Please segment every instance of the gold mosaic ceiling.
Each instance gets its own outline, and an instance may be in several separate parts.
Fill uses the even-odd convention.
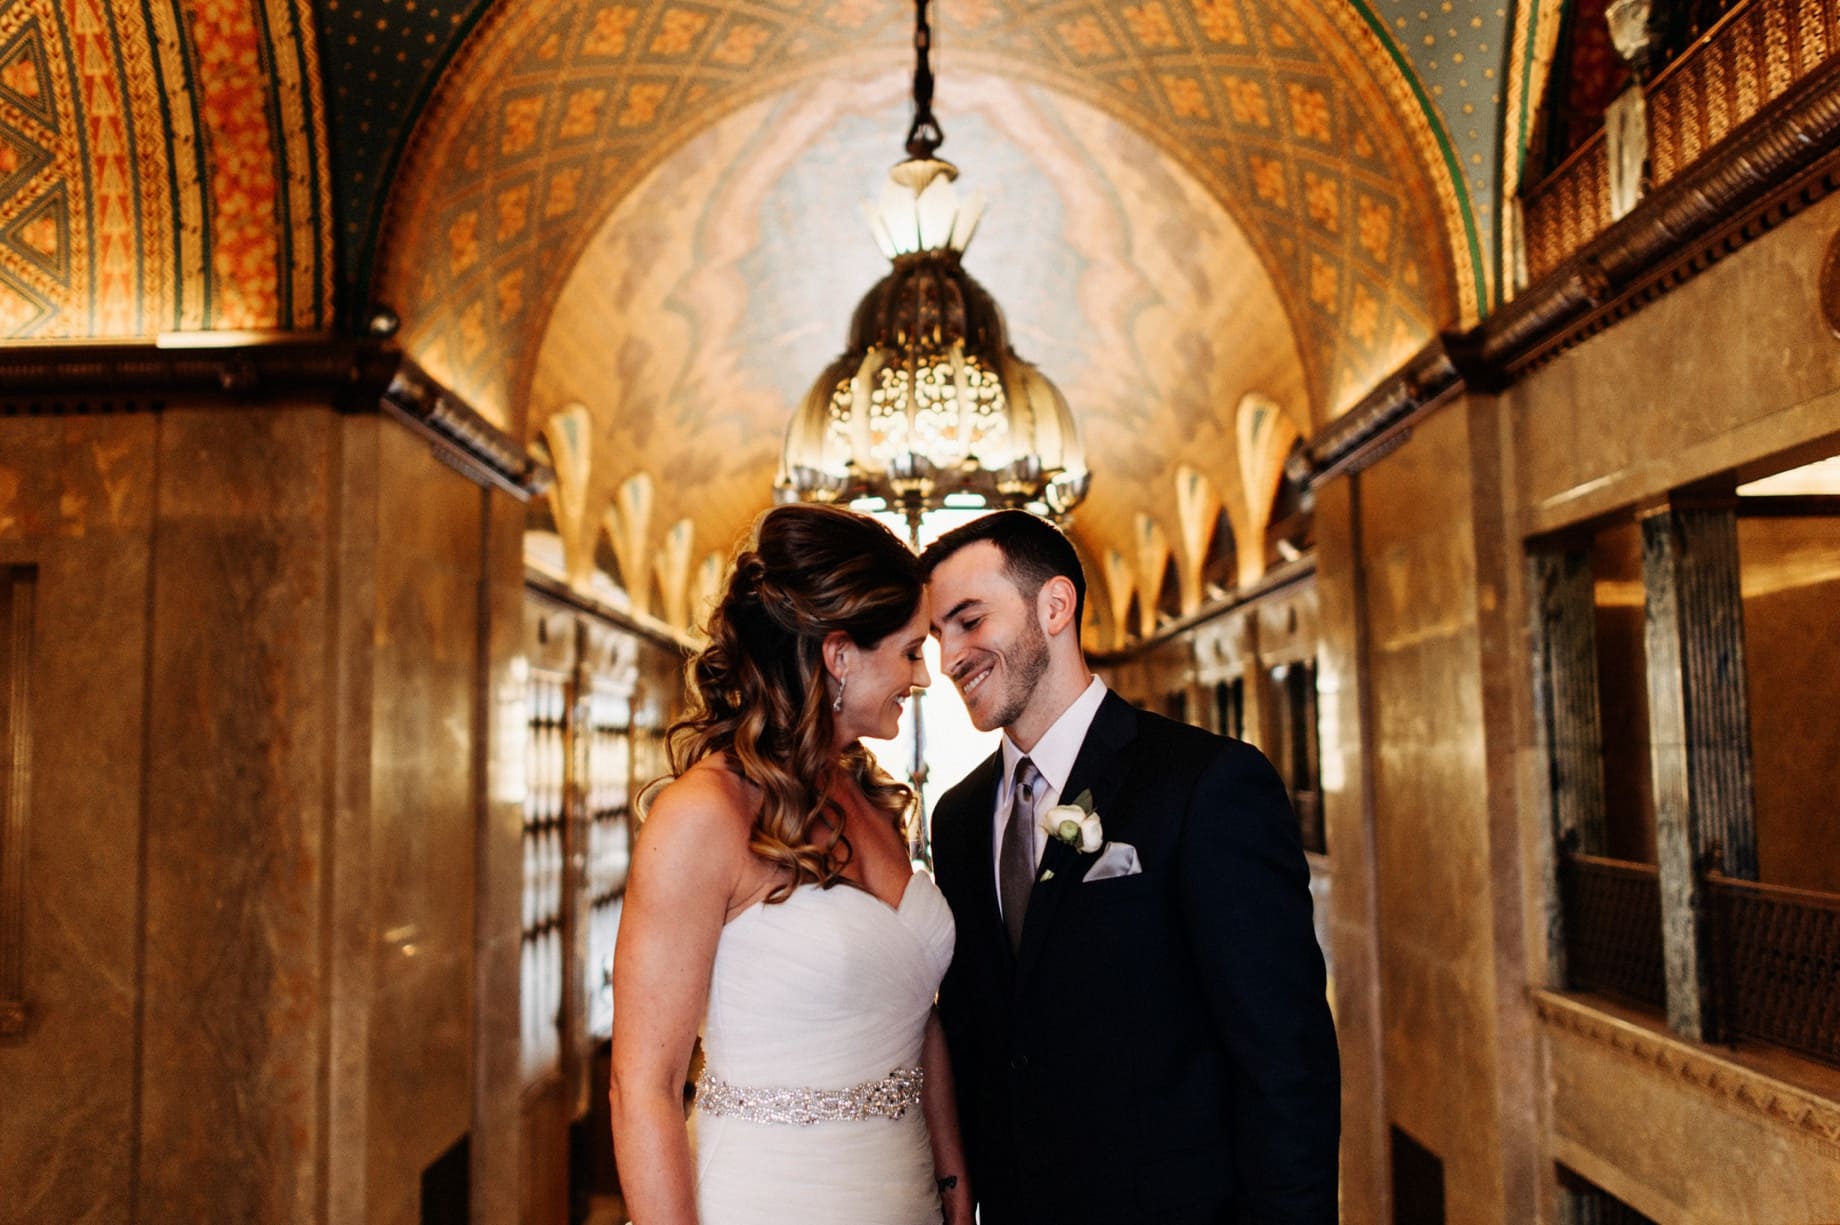
[[[628,194],[582,253],[563,289],[536,359],[528,428],[558,450],[587,453],[586,478],[559,503],[587,513],[557,516],[572,558],[591,559],[623,484],[638,476],[651,484],[646,524],[612,523],[615,542],[633,527],[654,543],[678,525],[674,546],[720,562],[767,500],[791,406],[840,349],[856,298],[887,270],[857,206],[895,155],[908,118],[904,72],[872,69],[803,84],[744,107],[691,139]],[[1102,111],[1044,88],[961,71],[947,144],[962,168],[961,189],[991,198],[965,265],[1003,304],[1016,350],[1048,372],[1073,404],[1096,475],[1073,526],[1099,587],[1108,551],[1134,558],[1138,518],[1146,515],[1175,547],[1174,563],[1201,563],[1182,546],[1179,469],[1186,467],[1222,500],[1235,537],[1256,539],[1262,527],[1245,486],[1236,458],[1236,406],[1255,396],[1300,422],[1309,411],[1303,364],[1277,291],[1240,229],[1192,174]],[[620,562],[626,584],[644,583],[632,548]],[[575,415],[575,432],[559,438],[558,414]],[[652,608],[670,609],[672,590],[664,584]]]
[[[176,329],[349,327],[379,301],[400,312],[404,348],[483,411],[526,439],[556,410],[569,344],[628,342],[571,319],[565,289],[647,176],[751,106],[785,106],[847,80],[887,91],[908,62],[910,5],[892,0],[230,0],[217,3],[12,0],[0,13],[0,333],[15,338],[145,336]],[[1469,323],[1492,302],[1491,192],[1511,190],[1515,162],[1488,164],[1502,109],[1525,112],[1526,82],[1495,78],[1556,25],[1557,1],[1495,7],[1360,0],[942,0],[936,7],[939,112],[949,134],[1003,88],[1017,88],[1018,112],[1074,128],[1107,124],[1109,145],[1019,137],[1038,185],[1069,200],[1101,183],[1133,207],[1062,228],[1073,259],[1038,258],[1036,279],[997,284],[1022,255],[986,238],[971,262],[1000,291],[1022,350],[1067,384],[1121,485],[1096,491],[1081,528],[1102,567],[1120,573],[1174,527],[1167,488],[1178,447],[1197,443],[1224,494],[1240,473],[1269,472],[1271,457],[1234,455],[1235,395],[1255,393],[1307,431],[1336,414],[1438,329]],[[1154,338],[1115,310],[1068,311],[1067,286],[1098,269],[1128,269],[1152,287]],[[813,261],[765,243],[731,267],[745,298],[820,317],[815,297],[759,296]],[[750,352],[748,326],[705,295],[667,304],[700,338],[690,355]],[[1219,232],[1210,251],[1234,253],[1197,295],[1177,284],[1192,269],[1139,257],[1186,227]],[[759,361],[727,373],[760,398],[749,447],[775,439],[786,382],[755,378]],[[853,228],[864,181],[839,160],[836,231]],[[1181,395],[1161,386],[1135,400],[1116,389],[1145,368],[1183,371]],[[610,438],[630,408],[585,394]],[[663,473],[683,464],[665,432],[647,459]],[[740,515],[739,500],[708,523],[698,549]],[[852,269],[830,288],[854,297],[868,281]],[[723,173],[745,179],[752,150],[740,148]],[[1136,169],[1105,162],[1134,139]],[[1107,360],[1072,361],[1072,336]],[[665,392],[659,420],[685,421]],[[999,183],[1008,166],[967,166]]]
[[[590,453],[565,532],[578,565],[609,526],[603,511],[632,475],[651,482],[645,537],[681,584],[695,554],[724,553],[765,499],[783,426],[810,376],[836,354],[853,301],[880,273],[860,234],[858,202],[898,151],[911,9],[885,0],[704,4],[680,0],[579,0],[493,8],[442,80],[392,194],[374,293],[404,318],[403,343],[428,369],[515,433],[534,439],[555,414],[573,408]],[[1246,0],[1070,0],[1034,5],[958,0],[939,6],[937,109],[970,185],[1026,186],[1017,210],[1055,202],[1060,220],[1008,245],[987,228],[967,262],[1004,303],[1019,350],[1063,384],[1085,431],[1097,475],[1075,530],[1108,610],[1158,603],[1166,561],[1181,569],[1192,595],[1202,563],[1176,491],[1185,480],[1193,507],[1221,507],[1239,538],[1257,541],[1275,457],[1237,453],[1240,404],[1274,404],[1291,425],[1259,436],[1282,440],[1326,422],[1443,327],[1474,316],[1483,293],[1454,180],[1368,19],[1345,5]],[[878,118],[849,156],[833,156],[854,114]],[[653,606],[684,604],[665,582]]]
[[[939,12],[940,114],[950,133],[952,74],[980,70],[1035,82],[1105,110],[1186,167],[1238,222],[1272,278],[1302,350],[1314,420],[1345,407],[1436,328],[1474,317],[1483,288],[1464,227],[1468,213],[1423,113],[1364,12],[1338,1],[1295,5],[1274,0],[1070,0],[1029,6],[997,0],[957,0]],[[492,8],[445,75],[396,182],[380,249],[376,295],[402,314],[405,344],[434,372],[486,411],[517,427],[545,320],[569,271],[601,222],[642,177],[691,136],[741,106],[803,82],[905,59],[910,9],[886,0],[785,0],[712,4],[672,0],[570,0]]]

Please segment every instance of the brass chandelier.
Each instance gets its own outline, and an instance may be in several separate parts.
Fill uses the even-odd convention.
[[[892,169],[878,207],[869,208],[871,228],[893,268],[864,296],[853,314],[847,350],[818,376],[789,426],[776,487],[780,500],[840,502],[869,510],[903,513],[917,541],[921,516],[936,509],[1023,507],[1060,520],[1085,496],[1090,479],[1071,413],[1059,388],[1010,348],[1000,307],[960,263],[981,216],[982,200],[959,201],[956,167],[934,155],[945,137],[933,115],[928,0],[916,0],[914,114],[905,145],[907,158]]]

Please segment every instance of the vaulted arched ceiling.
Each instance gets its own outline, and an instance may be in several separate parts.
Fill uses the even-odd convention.
[[[482,140],[499,119],[479,103],[501,87],[554,91],[598,76],[629,90],[601,116],[620,139],[599,141],[622,162],[574,181],[595,189],[588,212],[603,211],[642,158],[789,74],[809,73],[827,58],[871,55],[905,40],[906,5],[865,0],[575,0],[537,5],[501,0],[144,0],[13,0],[0,7],[0,339],[136,337],[172,330],[243,328],[319,329],[360,324],[374,292],[381,221],[403,170],[445,132]],[[1503,195],[1512,193],[1563,0],[1462,4],[1416,0],[941,0],[937,21],[946,55],[995,55],[1006,73],[1061,75],[1198,158],[1226,161],[1208,180],[1243,195],[1256,183],[1301,209],[1310,168],[1325,217],[1321,167],[1251,148],[1300,134],[1289,88],[1327,70],[1332,134],[1342,143],[1367,130],[1390,167],[1417,162],[1403,189],[1421,206],[1414,217],[1447,263],[1451,291],[1439,327],[1466,322],[1497,298],[1494,239]],[[546,206],[561,210],[570,191],[569,154],[597,141],[557,98],[527,151],[561,176]],[[1262,256],[1292,259],[1280,280],[1304,285],[1314,271],[1308,255],[1254,230]],[[1336,399],[1334,355],[1314,378],[1327,403]],[[409,176],[436,193],[461,189],[434,174]],[[555,255],[557,229],[547,224],[539,253]],[[602,61],[572,54],[591,45],[608,50]],[[398,207],[398,216],[424,221],[426,209]],[[518,284],[494,286],[515,304]]]
[[[97,0],[12,0],[0,6],[0,336],[23,339],[153,336],[165,331],[245,328],[319,330],[333,326],[334,223],[320,44],[310,0],[204,4],[120,4]]]
[[[612,505],[622,484],[641,473],[651,480],[650,537],[688,519],[696,553],[726,553],[767,501],[791,407],[840,350],[856,300],[888,269],[857,207],[897,156],[907,121],[906,72],[873,68],[805,83],[744,107],[691,138],[628,193],[581,253],[562,290],[537,354],[529,408],[532,435],[576,404],[588,409],[589,476],[577,504],[588,509]],[[1186,464],[1209,479],[1241,534],[1248,523],[1234,436],[1236,405],[1256,393],[1298,421],[1307,420],[1308,398],[1301,353],[1275,286],[1238,225],[1194,176],[1136,132],[1088,104],[1042,87],[961,71],[946,148],[962,167],[961,190],[991,197],[965,265],[1003,305],[1015,349],[1057,380],[1073,406],[1094,471],[1091,495],[1075,516],[1074,535],[1090,559],[1127,548],[1140,512],[1178,536],[1178,468]],[[604,521],[596,512],[561,526],[574,558],[592,557]]]
[[[908,54],[910,6],[889,0],[230,0],[217,3],[14,0],[0,7],[0,336],[18,339],[149,336],[173,330],[359,327],[375,301],[401,313],[403,347],[493,419],[531,439],[574,374],[557,355],[595,335],[567,288],[603,247],[644,231],[640,185],[726,123],[855,84],[885,125]],[[949,132],[1008,88],[1015,112],[985,126],[1030,156],[1037,180],[1069,200],[1099,181],[1136,200],[1113,221],[1063,229],[1065,259],[1038,261],[1043,283],[999,284],[1029,257],[987,239],[973,255],[1011,310],[1020,345],[1074,390],[1099,437],[1115,427],[1112,467],[1167,527],[1165,482],[1174,447],[1228,419],[1240,393],[1276,397],[1306,432],[1334,416],[1438,329],[1471,323],[1495,298],[1495,233],[1502,191],[1511,191],[1561,0],[1496,4],[1371,0],[935,0],[941,114]],[[1072,322],[1045,283],[1098,273],[1153,285],[1160,302],[1137,319],[1087,310]],[[1081,526],[1091,550],[1143,554],[1146,528],[1097,491]],[[1153,256],[1186,226],[1214,229],[1234,254],[1188,291],[1189,269]],[[1091,348],[1188,377],[1137,402],[1116,394],[1130,363],[1082,362],[1064,346],[1075,323]],[[747,350],[745,320],[668,306],[703,336],[694,357]],[[838,227],[850,228],[866,184],[839,158]],[[741,274],[749,302],[785,279],[761,254]],[[748,382],[746,362],[726,372],[765,406],[799,375]],[[1260,387],[1229,341],[1251,337],[1269,365]],[[829,307],[780,295],[770,309],[821,317]],[[1222,440],[1212,481],[1232,486],[1231,438]],[[854,296],[867,276],[847,267],[828,291]],[[747,177],[742,150],[720,169],[732,183]],[[768,448],[779,432],[749,429],[750,447]],[[951,155],[979,148],[969,125]],[[1112,135],[1063,140],[1083,124]],[[1001,180],[1008,167],[966,167]]]
[[[1075,0],[1015,8],[995,0],[964,0],[941,11],[939,112],[950,124],[951,73],[972,70],[1029,80],[1088,102],[1137,130],[1186,167],[1237,220],[1271,277],[1302,349],[1314,419],[1343,408],[1438,328],[1474,316],[1482,289],[1467,196],[1370,12],[1333,0],[1294,5],[1268,0]],[[435,374],[516,429],[532,371],[533,347],[564,279],[601,221],[647,172],[695,133],[748,102],[870,63],[898,66],[906,57],[907,7],[866,0],[688,5],[675,1],[570,0],[492,9],[445,74],[395,186],[379,252],[377,294],[403,315],[404,341]]]

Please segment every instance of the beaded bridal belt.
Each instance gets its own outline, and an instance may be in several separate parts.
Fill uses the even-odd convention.
[[[696,1108],[707,1115],[735,1117],[754,1122],[805,1125],[829,1121],[860,1121],[875,1117],[900,1119],[907,1110],[920,1104],[924,1072],[920,1067],[891,1070],[889,1076],[842,1089],[760,1088],[732,1085],[713,1077],[705,1066],[696,1081]]]

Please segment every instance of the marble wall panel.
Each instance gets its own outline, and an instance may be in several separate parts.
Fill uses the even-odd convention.
[[[26,1036],[0,1046],[0,1222],[121,1222],[130,1215],[136,1070],[134,1037],[140,885],[142,718],[147,662],[148,548],[155,497],[155,416],[125,416],[0,419],[0,563],[37,566],[31,688],[34,739],[26,850],[24,983],[31,1014]]]
[[[1840,406],[1830,398],[1840,387],[1840,348],[1820,309],[1821,270],[1826,247],[1840,227],[1840,197],[1829,197],[1728,257],[1649,307],[1554,360],[1509,391],[1519,442],[1516,456],[1525,530],[1545,530],[1628,506],[1674,487],[1840,430]]]
[[[1369,801],[1364,638],[1360,609],[1362,597],[1358,536],[1358,477],[1332,483],[1317,492],[1317,604],[1321,636],[1318,649],[1319,734],[1326,843],[1334,849],[1335,881],[1329,923],[1330,960],[1335,964],[1334,1002],[1343,1084],[1342,1194],[1344,1219],[1355,1223],[1388,1220],[1388,1139],[1382,1053],[1382,999],[1379,986],[1372,821]]]
[[[325,950],[321,926],[331,677],[327,607],[336,416],[330,409],[256,412],[170,408],[161,414],[158,443],[159,483],[147,740],[145,914],[139,1199],[167,1220],[305,1221],[315,1216],[322,1066],[320,1028]]]
[[[1840,518],[1771,518],[1739,519],[1738,534],[1753,757],[1759,880],[1840,894],[1840,839],[1834,838],[1832,797],[1840,787],[1840,705],[1832,699],[1840,668]]]
[[[475,914],[473,890],[480,783],[479,738],[481,519],[486,494],[433,457],[425,443],[400,429],[386,428],[379,435],[374,634],[370,878],[375,976],[370,1020],[367,1220],[376,1225],[411,1223],[417,1220],[421,1171],[471,1128]]]
[[[497,1140],[476,1150],[498,1189],[476,1200],[486,1219],[513,1219],[517,1184],[515,1050],[522,719],[520,506],[462,479],[396,424],[311,404],[252,407],[171,403],[158,414],[0,420],[0,563],[38,566],[34,704],[39,714],[28,868],[27,987],[34,1023],[23,1041],[0,1046],[0,1221],[415,1221],[421,1171],[481,1117]],[[484,803],[480,683],[489,656],[512,710],[494,801]],[[485,599],[501,629],[494,652],[482,645],[483,509],[497,502],[495,568]],[[497,881],[483,926],[475,901],[476,847],[496,842]],[[495,1065],[474,1031],[496,1013]]]
[[[1473,511],[1469,422],[1463,412],[1451,408],[1427,420],[1406,445],[1361,476],[1361,559],[1368,638],[1379,975],[1384,1011],[1384,1070],[1389,1116],[1442,1158],[1449,1220],[1505,1221],[1495,956],[1490,899],[1490,837]]]
[[[375,716],[375,671],[380,434],[397,426],[372,416],[352,416],[343,422],[337,479],[338,525],[333,557],[334,597],[330,607],[338,642],[334,703],[338,730],[331,747],[330,837],[338,851],[328,868],[327,928],[330,953],[326,1002],[328,1046],[326,1219],[333,1222],[364,1219],[368,1209],[368,1157],[371,1083],[370,1038],[378,943],[371,874],[373,787],[372,739]]]
[[[478,818],[475,936],[474,1102],[470,1151],[471,1201],[477,1219],[495,1221],[517,1219],[520,1148],[518,1098],[520,1090],[518,1001],[521,981],[522,833],[527,731],[522,540],[526,507],[508,497],[494,494],[487,503],[484,566],[486,588],[485,665],[486,704],[484,792]]]

